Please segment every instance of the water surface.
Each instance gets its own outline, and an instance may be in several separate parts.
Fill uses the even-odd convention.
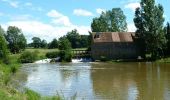
[[[31,89],[45,96],[52,96],[58,93],[63,95],[67,98],[77,94],[77,99],[94,100],[92,99],[101,100],[109,99],[116,100],[170,100],[170,64],[158,63],[71,63],[63,64],[60,63],[56,64],[27,64],[22,67],[17,73],[13,79],[20,83],[23,86]]]

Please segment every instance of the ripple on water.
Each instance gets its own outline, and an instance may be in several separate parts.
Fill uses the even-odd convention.
[[[113,63],[115,64],[109,63],[58,63],[56,64],[26,64],[20,69],[18,73],[23,73],[15,76],[18,81],[16,82],[23,82],[23,85],[29,88],[34,90],[43,95],[56,95],[58,91],[58,93],[62,93],[65,97],[69,97],[77,94],[78,100],[83,98],[88,99],[98,99],[96,100],[104,99],[127,100],[131,100],[140,99],[151,100],[155,98],[159,100],[168,100],[170,97],[170,84],[169,86],[170,80],[170,64],[164,64],[157,65],[159,64],[145,63]],[[26,77],[20,77],[25,76]]]

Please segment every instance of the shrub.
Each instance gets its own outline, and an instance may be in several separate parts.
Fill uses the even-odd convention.
[[[32,52],[26,51],[22,53],[19,59],[20,62],[23,63],[32,63],[36,60],[38,56],[36,51]]]
[[[55,58],[59,56],[59,52],[57,51],[53,52],[47,52],[46,55],[47,58]]]
[[[60,61],[63,62],[71,62],[72,56],[71,50],[61,50],[59,54],[60,58]]]

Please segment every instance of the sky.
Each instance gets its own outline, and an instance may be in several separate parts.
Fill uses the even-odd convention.
[[[133,22],[134,14],[136,8],[140,6],[139,2],[141,1],[139,0],[0,0],[0,25],[6,30],[8,26],[16,26],[20,28],[27,39],[29,43],[30,42],[31,42],[32,37],[39,37],[46,40],[49,42],[55,38],[59,39],[58,38],[64,35],[69,31],[74,30],[72,29],[77,29],[80,34],[90,34],[87,32],[91,31],[91,30],[90,26],[93,18],[98,17],[99,17],[102,11],[105,11],[110,10],[113,8],[121,8],[126,16],[126,20],[128,24],[128,31],[133,33],[136,29]],[[156,0],[157,5],[159,2],[162,6],[163,4],[164,9],[165,25],[169,20],[170,22],[170,0]]]

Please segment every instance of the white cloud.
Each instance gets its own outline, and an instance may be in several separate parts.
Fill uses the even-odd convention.
[[[100,14],[103,12],[106,12],[106,9],[97,8],[96,11],[99,15]]]
[[[124,8],[131,9],[133,11],[137,10],[135,9],[139,7],[140,7],[140,3],[136,2],[134,3],[128,3],[128,4],[124,6]]]
[[[14,1],[13,2],[9,2],[12,7],[17,8],[18,8],[19,4],[18,2]]]
[[[51,10],[51,11],[47,13],[47,16],[51,17],[52,19],[53,17],[52,22],[53,23],[57,25],[69,26],[73,25],[72,24],[67,16],[64,15],[60,13],[55,10]]]
[[[73,29],[77,29],[80,34],[88,34],[88,31],[90,31],[90,27],[88,26],[79,26],[73,25],[69,27],[63,26],[57,26],[49,24],[43,23],[39,21],[29,20],[25,21],[15,21],[7,22],[7,23],[2,25],[3,28],[6,29],[7,29],[8,26],[16,26],[20,28],[23,32],[27,39],[30,44],[32,37],[41,37],[39,38],[44,39],[48,41],[49,42],[54,38],[58,38],[64,35],[66,35],[67,32],[73,30]]]
[[[93,16],[93,14],[89,11],[82,9],[75,9],[73,12],[74,15],[81,16]]]
[[[15,8],[18,8],[19,6],[19,2],[11,0],[3,0],[1,1],[6,2],[10,5]]]
[[[136,31],[136,27],[135,27],[134,23],[129,23],[127,27],[128,27],[128,32],[135,32]]]
[[[51,11],[46,14],[50,17],[57,18],[64,16],[64,15],[60,13],[55,10],[51,10]]]

